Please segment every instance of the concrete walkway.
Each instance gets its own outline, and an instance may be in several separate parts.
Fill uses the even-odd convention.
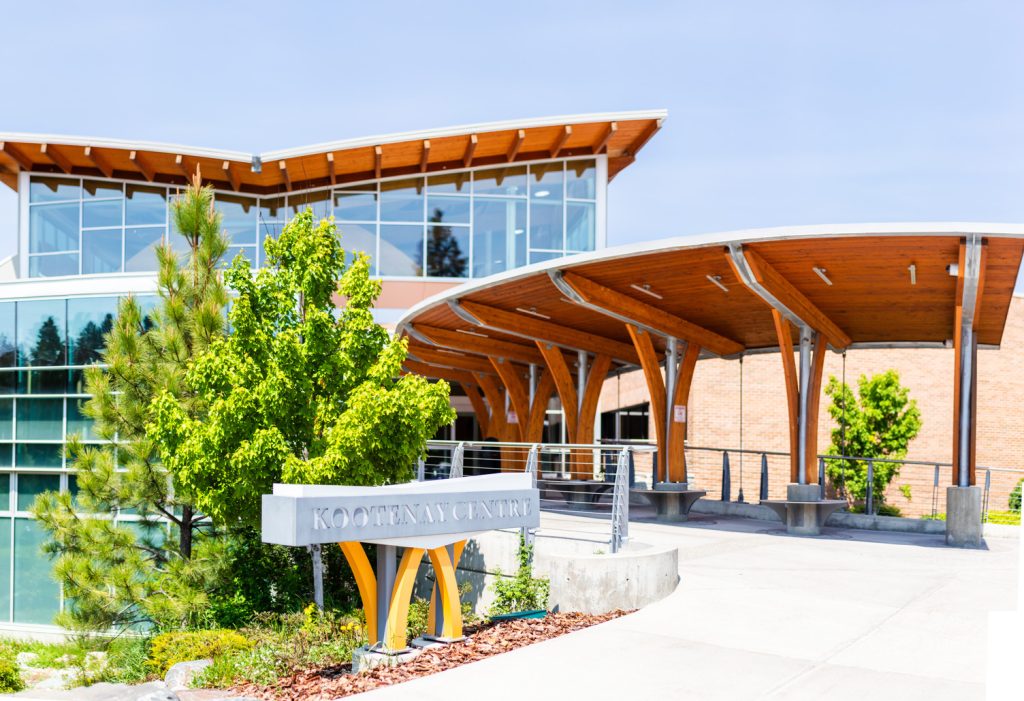
[[[987,612],[1014,608],[1017,542],[1013,539],[989,538],[987,551],[944,548],[941,537],[831,529],[819,538],[789,537],[776,524],[742,519],[716,521],[701,517],[682,525],[631,524],[631,536],[638,541],[679,545],[681,581],[673,596],[636,613],[599,626],[425,678],[361,695],[369,701],[416,698],[420,701],[463,699],[616,699],[738,699],[965,700],[985,697]],[[542,525],[547,529],[603,529],[607,524],[546,514]]]

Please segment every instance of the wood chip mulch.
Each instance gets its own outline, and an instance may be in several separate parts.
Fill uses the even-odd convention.
[[[409,662],[393,667],[381,667],[359,674],[352,674],[348,664],[331,667],[308,669],[280,679],[276,684],[269,686],[248,684],[236,687],[231,691],[239,695],[274,701],[327,701],[426,676],[598,624],[625,615],[629,611],[616,611],[600,615],[576,613],[549,613],[544,619],[524,619],[467,627],[465,640],[454,644],[425,650]]]

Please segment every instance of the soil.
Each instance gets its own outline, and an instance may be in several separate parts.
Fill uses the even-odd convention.
[[[274,701],[327,701],[426,676],[545,640],[553,638],[613,619],[630,612],[617,611],[606,614],[592,615],[577,613],[551,613],[542,619],[522,619],[467,627],[465,640],[445,646],[427,649],[409,662],[393,667],[381,667],[354,675],[349,664],[322,668],[310,668],[280,679],[276,684],[268,686],[249,684],[236,687],[231,691],[239,695]]]

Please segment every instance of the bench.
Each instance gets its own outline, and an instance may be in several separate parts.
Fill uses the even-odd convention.
[[[787,490],[788,500],[762,500],[760,503],[775,512],[786,526],[788,533],[798,535],[818,535],[831,514],[847,505],[846,500],[828,500],[820,498],[821,493],[819,485],[802,485],[790,484]]]
[[[603,495],[613,489],[614,483],[596,480],[558,479],[540,479],[537,486],[542,490],[555,491],[565,500],[569,509],[582,511],[593,510]]]
[[[655,485],[653,489],[633,489],[632,493],[642,495],[655,507],[657,520],[668,522],[683,522],[688,520],[688,514],[694,504],[708,493],[703,490],[691,490],[686,483],[660,483]]]

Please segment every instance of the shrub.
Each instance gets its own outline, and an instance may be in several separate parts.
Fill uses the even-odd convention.
[[[24,689],[25,685],[20,675],[19,665],[9,657],[0,657],[0,693],[12,693],[20,691]]]
[[[112,641],[107,651],[107,663],[95,681],[115,683],[134,684],[144,682],[150,671],[147,664],[147,655],[149,648],[149,640],[141,637],[124,637]]]
[[[1020,513],[1022,504],[1022,487],[1024,487],[1024,479],[1021,479],[1010,493],[1008,506],[1010,511]]]
[[[533,546],[527,546],[521,534],[518,555],[519,567],[515,577],[504,578],[500,570],[495,571],[496,579],[492,589],[496,597],[489,610],[491,616],[505,614],[520,611],[546,609],[551,584],[547,578],[533,578],[532,573],[532,558]]]
[[[171,666],[180,662],[219,657],[224,654],[248,649],[252,647],[251,641],[234,631],[226,630],[205,630],[201,631],[177,632],[163,633],[152,639],[147,666],[151,672],[163,676]]]

